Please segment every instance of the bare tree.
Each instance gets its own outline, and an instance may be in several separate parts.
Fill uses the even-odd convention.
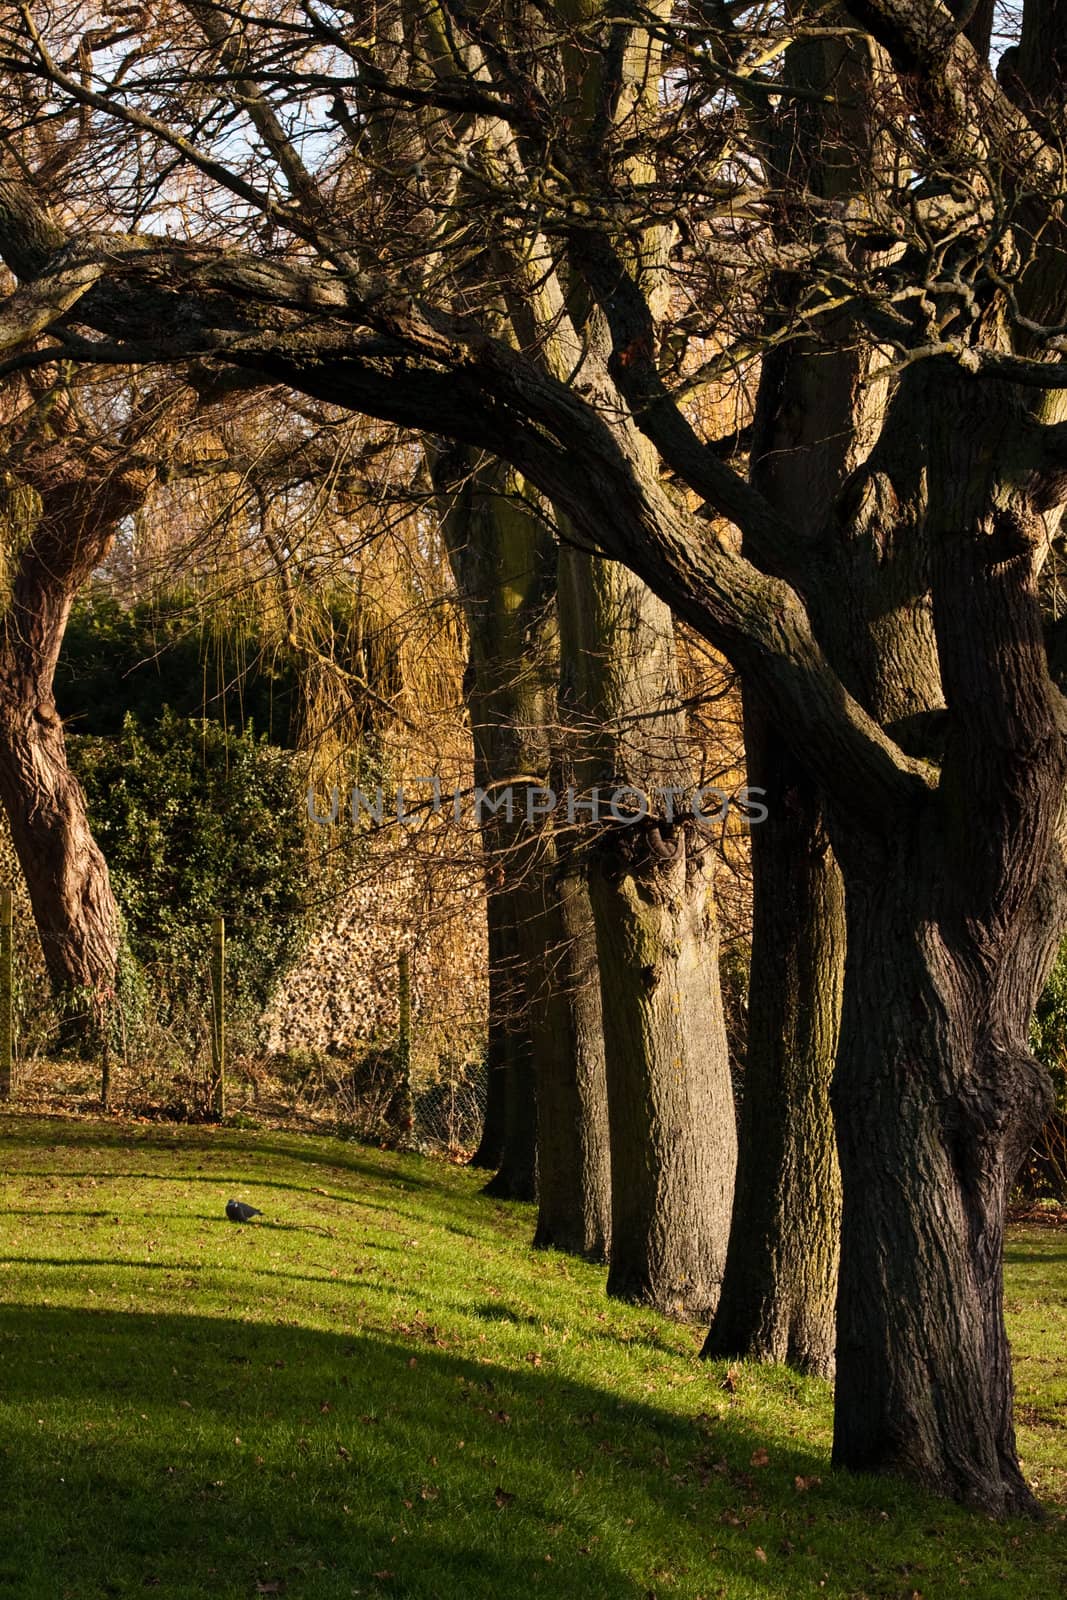
[[[228,51],[192,29],[204,6],[173,7],[174,26],[78,59],[79,40],[28,8],[5,41],[7,65],[41,88],[41,115],[84,116],[130,175],[110,217],[98,192],[92,232],[45,214],[14,167],[0,190],[0,248],[20,284],[0,316],[9,361],[214,362],[500,456],[548,497],[587,545],[624,564],[733,662],[820,797],[846,890],[848,959],[833,1093],[844,1195],[834,1459],[849,1468],[899,1471],[998,1513],[1033,1506],[1016,1460],[1000,1278],[1005,1203],[1020,1157],[1051,1103],[1048,1082],[1027,1051],[1027,1023],[1065,919],[1061,826],[1065,771],[1063,704],[1048,675],[1036,579],[1065,486],[1060,108],[1047,63],[1059,60],[1062,13],[1047,0],[1026,0],[1016,55],[994,75],[978,13],[959,20],[937,0],[858,0],[841,25],[820,12],[734,7],[585,15],[561,28],[545,9],[412,12],[400,49],[378,49],[371,13],[221,8]],[[862,345],[871,361],[855,378],[874,406],[856,466],[804,517],[770,499],[695,428],[688,402],[698,384],[744,368],[762,351],[815,340],[829,355]],[[767,127],[817,97],[852,101],[789,76],[784,45],[832,28],[855,43],[865,116],[840,136],[859,175],[847,197],[798,186],[767,155]],[[363,180],[365,108],[416,105],[436,161],[395,171],[393,217]],[[149,147],[165,169],[198,173],[212,202],[149,232],[165,183],[139,181],[131,151]],[[668,316],[649,299],[640,240],[665,218],[673,224],[670,262],[692,311]],[[663,86],[655,119],[627,115],[624,91],[636,52]],[[525,299],[536,315],[535,337],[519,340],[499,323],[499,293]],[[570,137],[574,81],[588,83],[596,111],[585,135]],[[598,306],[597,334],[584,339],[569,310],[574,284]],[[460,291],[449,263],[465,252],[491,292]],[[85,164],[62,175],[68,208],[92,190]],[[880,684],[917,685],[904,720]],[[421,207],[434,225],[414,237],[403,220]],[[478,197],[455,207],[458,176],[472,179]],[[742,530],[745,553],[700,508]],[[634,145],[650,159],[651,176],[634,179]]]

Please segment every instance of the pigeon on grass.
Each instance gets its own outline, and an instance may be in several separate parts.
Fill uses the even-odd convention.
[[[235,1199],[231,1199],[227,1203],[225,1210],[228,1220],[237,1223],[247,1223],[254,1217],[263,1214],[260,1210]]]

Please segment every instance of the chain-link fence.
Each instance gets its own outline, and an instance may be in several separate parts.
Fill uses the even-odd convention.
[[[414,1138],[417,1145],[445,1153],[472,1152],[479,1143],[484,1119],[487,1093],[487,1070],[484,1063],[468,1064],[460,1073],[448,1075],[414,1090]]]

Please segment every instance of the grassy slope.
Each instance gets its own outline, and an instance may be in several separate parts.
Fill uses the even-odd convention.
[[[528,1248],[529,1210],[486,1201],[472,1173],[306,1137],[0,1119],[0,1599],[54,1600],[156,1592],[178,1600],[281,1593],[299,1600],[369,1597],[624,1600],[769,1597],[1046,1597],[1060,1592],[1064,1576],[1064,1525],[995,1526],[886,1482],[832,1476],[828,1467],[830,1412],[827,1386],[779,1371],[737,1368],[733,1390],[721,1387],[726,1369],[694,1361],[698,1332],[605,1301],[600,1270]],[[1067,1246],[1062,1233],[1034,1230],[1013,1237],[1008,1280],[1027,1468],[1045,1496],[1067,1503]],[[267,1218],[244,1229],[222,1218],[231,1193],[263,1205]]]

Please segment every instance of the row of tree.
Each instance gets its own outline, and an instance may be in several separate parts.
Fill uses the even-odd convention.
[[[563,768],[653,789],[689,782],[670,614],[722,651],[743,679],[749,781],[768,790],[772,821],[755,835],[751,1033],[732,1239],[725,1248],[734,1134],[707,898],[709,851],[695,826],[660,813],[576,856],[568,839],[492,838],[511,875],[492,912],[497,966],[554,964],[528,995],[529,1030],[495,1039],[513,1085],[537,1076],[542,1239],[590,1249],[609,1236],[613,1288],[708,1308],[722,1289],[711,1344],[825,1365],[838,1191],[825,1106],[832,1100],[841,1185],[834,1460],[853,1469],[895,1470],[998,1513],[1033,1506],[1016,1458],[1000,1278],[1005,1205],[1020,1159],[1050,1109],[1050,1085],[1027,1049],[1027,1027],[1064,927],[1064,714],[1045,609],[1065,484],[1062,6],[1023,0],[996,68],[991,3],[856,0],[846,5],[515,3],[166,0],[153,11],[22,6],[3,25],[1,68],[11,86],[0,192],[0,252],[18,283],[0,311],[5,370],[27,380],[62,363],[181,373],[181,406],[280,384],[294,399],[399,425],[419,440],[467,609],[477,761],[487,781]],[[63,771],[49,675],[70,592],[141,490],[136,471],[97,474],[92,456],[37,488],[41,508],[13,582],[5,635],[2,791],[41,921],[77,902],[82,950],[103,926],[99,868]],[[165,424],[154,402],[116,417],[128,437]],[[607,1208],[602,1072],[613,1161],[627,1162]],[[513,1086],[508,1161],[529,1121]],[[544,744],[554,722],[582,737]],[[42,852],[41,796],[54,827]]]

